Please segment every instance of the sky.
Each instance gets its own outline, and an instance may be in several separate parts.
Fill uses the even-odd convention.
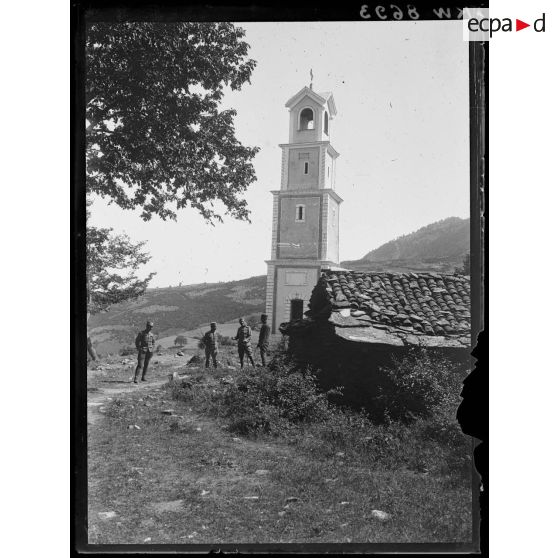
[[[223,224],[209,225],[191,207],[180,211],[176,222],[153,218],[149,223],[140,220],[140,211],[126,211],[97,198],[92,207],[91,225],[113,228],[116,233],[125,233],[134,241],[147,241],[146,248],[153,257],[142,272],[157,271],[149,286],[158,287],[233,280],[264,274],[271,250],[272,190],[280,189],[281,151],[277,144],[288,142],[289,113],[284,103],[309,82],[312,68],[314,91],[332,91],[339,114],[330,122],[330,141],[338,153],[335,190],[344,200],[340,210],[340,260],[357,259],[383,243],[448,216],[469,217],[469,165],[468,44],[462,40],[462,21],[352,22],[237,23],[247,31],[245,39],[251,47],[248,55],[258,62],[250,81],[239,92],[227,90],[221,107],[236,109],[235,125],[238,139],[245,145],[261,147],[253,162],[257,178],[245,194],[251,214],[251,224],[225,217]]]

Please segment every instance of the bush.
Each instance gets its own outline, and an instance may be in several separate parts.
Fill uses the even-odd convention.
[[[217,338],[219,346],[234,346],[236,345],[236,341],[231,338],[233,337],[222,335],[218,333]]]
[[[258,433],[288,434],[295,426],[325,419],[330,409],[326,394],[319,391],[315,376],[307,369],[300,370],[283,357],[275,357],[267,369],[263,368],[256,370],[250,369],[241,371],[234,382],[212,394],[211,401],[212,412],[229,420],[230,430],[241,434]]]
[[[448,409],[459,404],[459,396],[465,374],[455,363],[436,353],[421,348],[411,350],[409,354],[401,358],[392,357],[392,365],[381,370],[386,374],[387,384],[381,388],[381,399],[390,418],[410,422],[422,417],[429,417],[439,413],[441,409]]]
[[[120,353],[121,356],[125,356],[136,355],[138,351],[135,347],[129,346],[124,348],[123,348]]]

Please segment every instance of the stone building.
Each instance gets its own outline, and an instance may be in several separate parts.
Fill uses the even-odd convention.
[[[342,199],[336,192],[335,176],[336,160],[339,154],[331,144],[332,122],[337,112],[332,92],[316,93],[311,87],[303,87],[299,92],[288,100],[285,106],[289,109],[289,143],[279,145],[282,151],[282,167],[280,189],[273,191],[273,213],[271,258],[267,261],[267,280],[266,313],[270,316],[271,333],[276,333],[280,323],[301,318],[322,270],[339,268],[339,210]]]
[[[289,337],[289,348],[300,363],[313,365],[321,370],[320,379],[325,389],[339,385],[344,386],[344,400],[360,407],[374,408],[379,389],[385,379],[381,369],[392,364],[392,359],[408,355],[411,348],[421,348],[435,352],[453,362],[458,367],[469,367],[471,342],[470,285],[468,276],[418,273],[357,272],[341,270],[324,270],[312,292],[308,310],[302,319],[281,324],[280,331]]]

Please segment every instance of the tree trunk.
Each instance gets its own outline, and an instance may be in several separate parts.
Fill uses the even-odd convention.
[[[98,357],[95,349],[93,345],[90,337],[88,337],[87,340],[87,350],[89,354],[93,361],[97,361]]]

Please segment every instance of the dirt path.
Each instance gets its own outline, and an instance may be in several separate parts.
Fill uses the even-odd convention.
[[[158,366],[155,370],[151,369],[152,377],[146,382],[140,382],[136,384],[131,380],[134,370],[134,364],[130,364],[131,360],[125,364],[119,364],[113,363],[109,369],[111,376],[99,381],[99,372],[94,370],[89,379],[96,378],[95,387],[88,387],[87,402],[87,425],[93,425],[102,417],[104,405],[108,404],[111,400],[119,396],[136,392],[144,392],[160,388],[169,380],[169,376],[175,374],[179,377],[186,377],[185,364],[191,355],[186,355],[178,362],[172,357],[166,355],[154,359]],[[103,383],[117,384],[115,387],[104,387]]]
[[[136,384],[132,382],[117,388],[97,388],[97,391],[88,393],[88,399],[87,406],[88,410],[87,417],[87,421],[88,425],[94,425],[102,416],[102,412],[103,406],[119,395],[131,393],[140,391],[143,392],[149,391],[160,387],[168,381],[168,378],[164,378]]]

